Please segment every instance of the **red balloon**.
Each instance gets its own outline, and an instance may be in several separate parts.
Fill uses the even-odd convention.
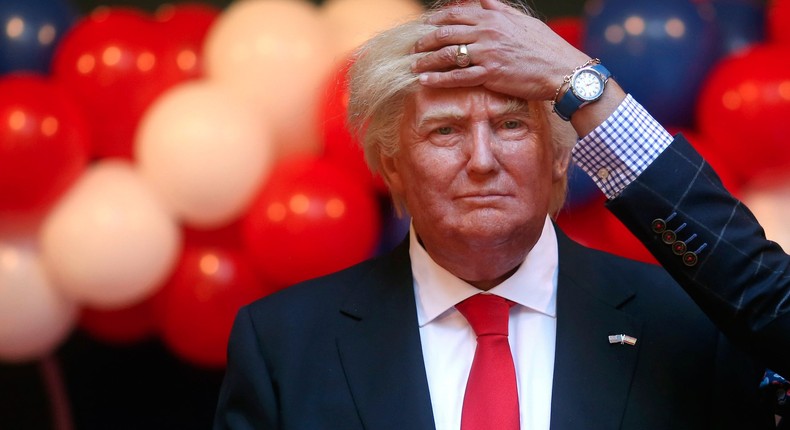
[[[282,287],[304,280],[326,274],[347,267],[371,256],[378,241],[381,221],[376,199],[371,191],[352,176],[323,159],[298,158],[281,162],[275,166],[268,181],[242,221],[244,240],[248,252],[257,268],[269,280]]]
[[[770,4],[767,14],[767,28],[770,41],[775,43],[782,44],[786,46],[790,46],[790,0],[773,0]]]
[[[559,17],[548,20],[547,24],[553,31],[559,35],[570,44],[578,49],[582,49],[583,44],[584,26],[583,20],[579,17]]]
[[[557,219],[557,223],[568,236],[585,246],[639,261],[656,264],[656,260],[636,237],[610,212],[604,207],[605,197],[601,196],[589,203],[569,210],[562,210]]]
[[[79,176],[86,166],[89,151],[90,135],[85,116],[72,96],[58,85],[43,77],[34,75],[6,75],[0,79],[0,161],[0,212],[11,211],[36,211],[46,207]]]
[[[228,248],[239,250],[243,250],[243,242],[241,230],[241,223],[237,221],[227,226],[208,230],[199,229],[184,225],[182,225],[182,230],[184,237],[186,243],[198,246],[204,246]]]
[[[245,256],[239,251],[217,247],[203,247],[187,245],[173,275],[160,292],[161,300],[158,307],[161,336],[166,345],[178,356],[196,365],[208,367],[223,367],[226,363],[227,345],[234,318],[240,308],[270,292],[260,281]]]
[[[151,338],[157,334],[157,325],[154,301],[157,295],[133,306],[115,310],[103,310],[88,308],[83,308],[80,317],[79,323],[80,327],[93,337],[101,341],[114,344],[130,344]]]
[[[165,41],[160,42],[166,45],[163,54],[163,64],[166,81],[180,81],[202,77],[204,72],[203,57],[203,43],[208,32],[220,13],[219,9],[205,4],[193,3],[177,4],[178,5],[166,4],[159,8],[155,14],[155,19],[162,27],[167,36]]]
[[[339,68],[331,75],[322,94],[324,95],[320,103],[320,124],[321,136],[324,146],[323,157],[332,163],[353,174],[367,185],[374,187],[378,192],[387,193],[388,189],[381,177],[372,173],[365,160],[364,153],[357,139],[352,135],[347,126],[346,119],[349,100],[349,92],[347,80],[347,74],[352,63],[350,59],[340,64]]]
[[[790,168],[790,142],[787,137],[786,121],[790,116],[790,46],[762,45],[725,59],[714,68],[702,90],[698,106],[698,120],[701,133],[710,138],[722,160],[732,167],[734,173],[742,183],[765,171],[784,170]]]
[[[106,8],[99,9],[76,24],[64,37],[53,58],[53,71],[55,79],[67,86],[83,104],[94,132],[93,152],[95,156],[132,158],[134,133],[145,110],[157,96],[176,82],[176,78],[167,76],[163,59],[167,46],[168,35],[161,26],[142,13],[132,9]]]

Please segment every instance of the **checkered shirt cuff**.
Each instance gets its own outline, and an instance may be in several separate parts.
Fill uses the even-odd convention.
[[[591,177],[608,199],[614,199],[649,166],[673,140],[672,136],[629,94],[612,115],[588,135],[579,140],[572,152],[574,162]]]

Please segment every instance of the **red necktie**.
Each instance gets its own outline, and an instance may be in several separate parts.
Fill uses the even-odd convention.
[[[455,306],[467,320],[477,336],[477,345],[467,385],[463,404],[461,430],[472,430],[494,429],[501,430],[518,430],[520,425],[517,386],[515,368],[508,341],[508,323],[509,309],[512,303],[499,296],[487,294],[476,294]]]

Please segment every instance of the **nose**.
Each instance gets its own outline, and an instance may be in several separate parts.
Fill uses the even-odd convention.
[[[495,136],[490,126],[486,124],[473,128],[469,146],[469,156],[467,164],[467,170],[470,175],[486,175],[496,171],[500,165],[494,149],[495,141]]]

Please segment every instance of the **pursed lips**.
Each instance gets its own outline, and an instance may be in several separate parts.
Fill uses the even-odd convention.
[[[464,200],[483,201],[494,200],[503,198],[510,197],[510,194],[494,191],[480,191],[478,192],[464,193],[457,196],[456,199],[459,200]]]

